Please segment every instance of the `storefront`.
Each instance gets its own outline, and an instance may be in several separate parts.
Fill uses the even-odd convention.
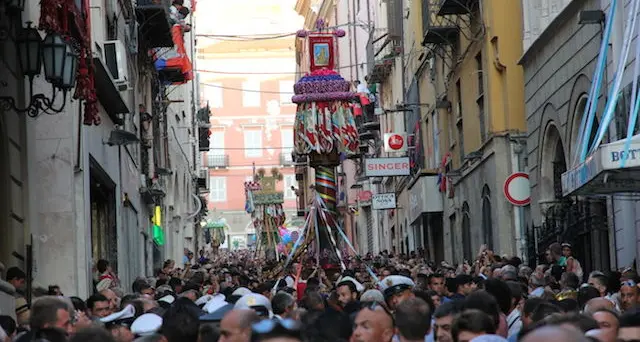
[[[444,248],[442,219],[443,215],[443,202],[441,193],[438,190],[438,176],[420,176],[409,188],[408,229],[409,247],[409,251],[415,250],[416,251],[420,248],[424,248],[429,259],[439,261],[444,260]]]

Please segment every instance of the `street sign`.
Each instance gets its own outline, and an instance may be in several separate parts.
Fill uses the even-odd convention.
[[[405,152],[407,149],[407,141],[405,133],[384,133],[384,146],[385,152]]]
[[[507,178],[504,184],[503,188],[504,194],[507,200],[512,204],[516,206],[525,206],[529,204],[531,200],[530,195],[530,186],[529,175],[525,173],[519,172],[511,175]]]
[[[365,176],[370,177],[404,176],[410,175],[410,162],[409,157],[399,157],[397,158],[371,158],[365,159]]]
[[[382,193],[373,195],[372,200],[372,209],[377,210],[392,209],[396,209],[396,197],[395,193]]]

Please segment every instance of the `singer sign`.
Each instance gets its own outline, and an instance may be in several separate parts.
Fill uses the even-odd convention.
[[[405,133],[384,133],[384,144],[385,152],[405,152],[407,149],[407,139]]]
[[[410,162],[409,157],[399,157],[397,158],[373,158],[365,159],[365,176],[370,177],[404,176],[410,175]]]

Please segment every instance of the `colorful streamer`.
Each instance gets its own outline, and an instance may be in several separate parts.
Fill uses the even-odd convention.
[[[629,155],[630,145],[638,117],[638,110],[640,106],[640,99],[638,96],[638,77],[640,77],[640,44],[636,44],[636,52],[634,64],[634,76],[632,84],[632,89],[631,106],[629,114],[629,119],[626,140],[625,138],[624,152],[621,156],[620,167],[624,168]],[[638,25],[638,29],[635,36],[640,37],[640,25]]]
[[[617,0],[612,0],[610,9],[601,45],[596,69],[594,72],[594,78],[592,82],[584,112],[582,118],[578,136],[581,142],[576,149],[576,158],[580,157],[579,162],[582,163],[586,158],[589,145],[590,133],[592,129],[599,98],[599,95],[602,83],[602,77],[605,71],[605,67],[609,48],[609,42],[614,22],[615,10],[617,4]]]
[[[331,167],[318,166],[315,173],[316,187],[317,192],[327,205],[329,209],[334,212],[337,205],[337,185],[335,173],[335,169]]]
[[[635,30],[639,0],[633,0],[632,13],[629,17],[626,26],[623,41],[624,42],[613,84],[604,114],[595,138],[590,148],[589,153],[593,153],[597,149],[605,135],[614,116],[615,108],[620,95],[619,91],[620,89],[627,60],[631,46],[632,40],[632,35]]]

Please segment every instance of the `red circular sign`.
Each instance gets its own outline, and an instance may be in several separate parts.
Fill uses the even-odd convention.
[[[503,187],[503,191],[506,198],[511,204],[518,206],[525,206],[529,204],[531,200],[530,195],[530,190],[529,175],[526,173],[518,172],[509,176],[506,180]]]
[[[404,139],[401,135],[397,134],[392,134],[388,139],[388,143],[389,147],[393,150],[397,150],[401,149],[404,145]]]

